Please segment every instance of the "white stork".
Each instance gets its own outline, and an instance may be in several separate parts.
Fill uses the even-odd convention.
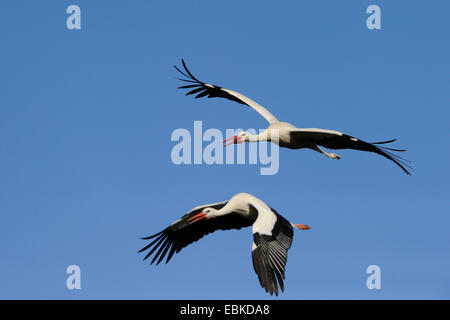
[[[320,148],[319,146],[331,149],[350,149],[373,152],[385,157],[394,162],[408,175],[411,173],[404,167],[412,168],[404,161],[409,161],[391,152],[392,151],[402,152],[407,150],[394,149],[378,145],[394,142],[396,139],[384,141],[369,143],[337,131],[331,130],[312,128],[298,128],[287,122],[281,122],[265,108],[249,98],[237,92],[214,85],[205,83],[197,79],[188,69],[182,58],[182,63],[186,72],[181,71],[176,65],[174,68],[188,79],[178,79],[191,84],[178,87],[182,89],[193,89],[185,95],[196,94],[195,98],[199,98],[207,96],[208,98],[219,97],[228,99],[251,107],[269,122],[269,127],[263,132],[257,135],[254,135],[244,131],[233,137],[224,141],[224,143],[230,141],[227,145],[238,143],[265,141],[270,141],[275,143],[282,147],[293,149],[308,148],[321,153],[331,159],[340,159],[340,156],[334,153],[329,153]]]
[[[291,245],[293,237],[293,227],[303,230],[311,229],[308,225],[291,223],[258,198],[246,193],[238,193],[227,201],[196,207],[161,232],[141,239],[147,240],[153,239],[151,243],[142,248],[139,252],[151,249],[143,259],[149,258],[155,252],[151,263],[159,264],[167,254],[166,264],[175,253],[206,235],[217,230],[239,229],[252,226],[253,237],[252,252],[253,267],[258,276],[261,286],[269,293],[278,295],[278,285],[284,292],[285,267],[287,260],[287,252]]]

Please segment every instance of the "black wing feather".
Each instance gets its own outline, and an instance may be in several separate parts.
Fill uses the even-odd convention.
[[[174,65],[174,68],[180,73],[188,79],[184,79],[178,78],[183,81],[191,83],[195,83],[199,88],[191,91],[187,95],[199,92],[202,92],[194,98],[199,98],[207,96],[209,98],[216,98],[214,97],[224,98],[241,104],[248,105],[248,104],[236,97],[223,90],[220,86],[212,85],[207,85],[206,83],[202,82],[195,77],[189,70],[186,65],[182,58],[182,64],[184,68],[185,72],[184,72]],[[185,89],[194,88],[194,84],[193,86],[184,86],[178,87],[181,89]]]
[[[306,136],[315,144],[330,149],[351,149],[376,153],[396,163],[407,175],[412,175],[405,167],[412,169],[406,162],[410,162],[409,161],[389,151],[403,152],[407,150],[395,149],[382,146],[376,146],[378,145],[390,143],[396,141],[397,139],[388,140],[379,142],[369,143],[351,136],[344,134],[340,135],[336,134],[325,134],[321,132],[292,131],[294,132],[290,133],[294,135],[299,134]]]
[[[199,85],[195,84],[193,85],[187,85],[178,87],[179,89],[183,89],[190,88],[199,87]]]
[[[334,138],[329,140],[325,140],[321,145],[327,148],[332,149],[351,149],[363,151],[373,152],[378,154],[392,161],[398,165],[407,175],[411,175],[409,171],[404,167],[412,168],[405,162],[409,162],[409,161],[389,151],[389,150],[394,151],[403,152],[407,150],[396,149],[392,149],[385,147],[381,146],[377,146],[377,144],[384,144],[396,141],[396,139],[385,141],[373,143],[369,143],[348,135],[344,134],[338,138]]]
[[[189,95],[194,94],[201,91],[204,91],[204,88],[200,87],[201,88],[197,88],[192,90],[185,94],[187,95],[185,96]]]

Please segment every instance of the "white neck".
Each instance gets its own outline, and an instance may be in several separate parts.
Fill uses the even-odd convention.
[[[262,132],[256,135],[248,134],[248,142],[268,141],[270,140],[270,131],[268,131],[267,129]]]
[[[217,217],[229,214],[230,213],[233,211],[233,208],[228,205],[230,203],[226,203],[228,204],[226,205],[220,209],[219,210],[215,209],[214,209],[212,217]]]

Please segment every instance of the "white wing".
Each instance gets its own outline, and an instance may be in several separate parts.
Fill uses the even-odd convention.
[[[191,83],[190,85],[181,86],[178,88],[185,89],[193,89],[186,94],[187,95],[198,93],[194,98],[200,98],[206,96],[209,98],[218,97],[224,98],[249,106],[257,112],[263,117],[271,124],[279,122],[279,120],[268,111],[268,110],[251,99],[237,92],[214,85],[208,84],[198,80],[188,69],[183,59],[182,58],[182,63],[186,73],[180,70],[178,67],[174,66],[176,70],[189,79],[179,79],[186,82]]]

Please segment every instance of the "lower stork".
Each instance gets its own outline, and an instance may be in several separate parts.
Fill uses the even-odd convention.
[[[303,231],[311,228],[305,224],[292,224],[261,200],[247,193],[238,193],[229,200],[212,204],[196,207],[162,231],[151,236],[142,239],[147,240],[154,239],[138,252],[150,250],[143,259],[145,260],[155,253],[151,262],[158,264],[166,257],[166,264],[175,253],[206,235],[217,230],[239,229],[251,226],[253,234],[252,255],[253,266],[262,287],[272,295],[278,295],[279,288],[284,292],[285,267],[287,260],[287,252],[291,246],[293,235],[293,226]]]

